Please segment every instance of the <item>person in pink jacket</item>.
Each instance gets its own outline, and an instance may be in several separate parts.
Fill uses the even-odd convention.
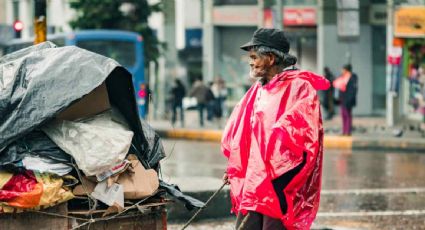
[[[252,86],[234,109],[226,125],[222,139],[222,152],[228,160],[227,170],[223,177],[224,181],[230,184],[230,192],[232,204],[232,212],[237,214],[236,229],[266,229],[270,230],[289,229],[309,229],[316,216],[319,206],[321,184],[323,144],[323,132],[320,107],[317,90],[327,90],[331,84],[323,77],[311,72],[298,70],[295,66],[297,59],[288,53],[290,47],[283,31],[275,29],[258,29],[254,34],[251,41],[241,47],[244,50],[248,51],[250,59],[250,76],[259,80]]]

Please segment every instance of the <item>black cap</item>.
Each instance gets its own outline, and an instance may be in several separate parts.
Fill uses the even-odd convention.
[[[246,51],[248,51],[254,46],[265,46],[276,49],[283,52],[284,53],[288,53],[289,51],[290,46],[289,42],[285,36],[283,30],[274,29],[260,28],[255,31],[251,40],[247,43],[241,46],[240,48]]]

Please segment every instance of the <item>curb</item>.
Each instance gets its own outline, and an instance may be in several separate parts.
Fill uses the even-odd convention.
[[[425,152],[425,138],[411,138],[407,139],[393,138],[383,138],[381,139],[377,138],[373,139],[364,137],[353,137],[352,149],[361,150],[384,150],[393,151],[414,152],[421,153]]]
[[[329,135],[325,135],[324,140],[324,148],[331,149],[355,149],[362,150],[366,149],[369,150],[385,150],[404,151],[425,152],[425,138],[406,138],[384,137],[341,136]],[[220,142],[221,140],[222,131],[218,130],[207,130],[185,129],[161,130],[157,129],[156,131],[162,138],[181,139],[188,140],[207,141]]]
[[[157,131],[160,136],[162,137],[178,139],[198,140],[207,141],[221,141],[222,131],[216,130],[202,130],[180,129],[176,129],[174,130],[167,130]]]
[[[324,138],[324,142],[323,146],[324,148],[337,149],[352,149],[353,143],[353,137],[347,136],[329,136],[325,135]]]
[[[208,141],[221,142],[222,131],[216,130],[207,130],[185,129],[175,129],[173,130],[155,130],[162,138],[181,139],[189,140]],[[326,148],[349,149],[351,149],[353,145],[353,137],[337,136],[324,136],[324,147]]]

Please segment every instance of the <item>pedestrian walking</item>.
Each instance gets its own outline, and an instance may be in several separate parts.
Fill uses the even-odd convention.
[[[343,128],[342,131],[342,135],[346,136],[350,136],[352,132],[352,110],[356,105],[356,99],[358,87],[358,78],[356,74],[352,72],[352,68],[351,64],[347,64],[343,66],[341,76],[336,79],[333,83],[334,87],[339,90],[339,95],[340,107],[342,119],[342,124]]]
[[[215,114],[215,97],[214,99],[209,101],[206,106],[207,114],[207,121],[212,122],[214,120]],[[211,91],[212,93],[212,88],[214,83],[215,82],[212,81],[208,82],[208,87]]]
[[[234,109],[225,128],[222,139],[222,151],[228,159],[227,170],[223,177],[224,182],[230,183],[232,210],[237,216],[236,229],[271,229],[275,230],[284,229],[309,229],[318,212],[321,183],[321,175],[323,147],[323,131],[319,101],[316,90],[325,90],[329,88],[329,81],[323,77],[311,72],[298,70],[295,66],[297,59],[288,53],[290,45],[282,30],[261,28],[255,31],[251,41],[240,47],[244,50],[249,52],[250,63],[250,75],[258,80],[251,87]]]
[[[212,93],[209,87],[208,87],[203,83],[202,79],[199,78],[199,79],[195,81],[192,88],[190,92],[190,96],[196,98],[197,102],[197,106],[199,114],[199,118],[200,126],[203,127],[204,125],[204,110],[205,110],[208,103],[214,98]]]
[[[181,127],[184,127],[184,110],[182,101],[186,94],[186,92],[185,88],[183,84],[179,79],[175,79],[174,84],[171,90],[171,94],[172,96],[171,100],[172,112],[172,122],[173,126],[175,125],[177,118],[177,110],[179,110],[180,114]]]
[[[334,76],[334,75],[329,68],[330,67],[325,67],[324,70],[324,75],[327,80],[331,83],[331,87],[327,90],[323,91],[324,95],[322,104],[326,111],[326,115],[325,119],[327,120],[331,120],[333,117],[335,113],[334,108],[334,88],[332,84],[333,81],[335,77]]]
[[[214,96],[213,105],[213,112],[214,118],[217,123],[219,128],[221,128],[221,124],[224,110],[224,103],[227,97],[227,89],[224,81],[221,77],[217,77],[213,83],[211,87],[211,90]]]

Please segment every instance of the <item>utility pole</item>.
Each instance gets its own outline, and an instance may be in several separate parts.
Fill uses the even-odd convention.
[[[46,21],[46,0],[34,0],[35,17],[34,21],[34,25],[35,37],[34,44],[36,44],[41,43],[46,41],[47,28]]]
[[[391,88],[391,70],[392,66],[387,62],[386,67],[386,81],[387,85],[386,89],[387,91],[387,95],[386,97],[387,101],[386,106],[387,104],[386,113],[386,120],[387,126],[391,127],[395,125],[395,117],[396,107],[395,102],[397,97],[396,93],[390,90]],[[393,46],[393,24],[394,4],[394,0],[388,0],[387,5],[387,36],[386,40],[387,44],[387,54],[389,54],[392,46]]]
[[[264,0],[258,0],[258,6],[257,4],[258,10],[258,16],[257,21],[258,19],[258,23],[257,27],[259,28],[263,28],[264,26]]]
[[[325,0],[318,0],[317,3],[318,3],[317,10],[318,8],[317,15],[317,38],[316,42],[317,50],[317,54],[316,58],[317,60],[317,64],[316,71],[321,73],[325,65],[324,61],[325,57],[324,52],[325,37],[324,28],[324,10]]]
[[[177,75],[177,63],[176,34],[176,17],[175,8],[176,0],[165,0],[164,3],[164,37],[167,47],[164,57],[165,59],[165,65],[163,74],[161,74],[157,82],[158,86],[157,98],[159,103],[157,107],[158,112],[163,119],[166,115],[167,108],[166,105],[166,97],[170,87],[170,84]]]
[[[214,77],[214,65],[215,61],[214,48],[214,34],[213,15],[212,10],[213,12],[213,0],[203,0],[203,39],[203,47],[202,45],[203,53],[203,81],[212,81]]]
[[[283,29],[283,15],[282,0],[275,0],[274,9],[275,13],[274,18],[274,27],[277,29]]]

